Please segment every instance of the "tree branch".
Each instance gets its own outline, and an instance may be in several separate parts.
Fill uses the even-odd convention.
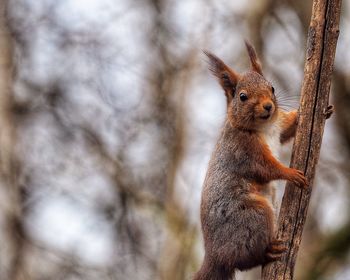
[[[292,153],[291,166],[300,170],[303,170],[310,183],[309,190],[301,190],[291,183],[287,183],[285,192],[283,197],[279,220],[278,237],[287,240],[288,244],[287,252],[282,261],[269,264],[263,268],[262,279],[270,280],[277,279],[293,279],[294,266],[301,240],[302,232],[306,217],[315,173],[315,169],[319,156],[325,122],[326,118],[325,115],[328,105],[330,86],[337,40],[339,33],[339,24],[341,0],[314,0],[313,4],[311,20],[309,28],[306,58],[304,69],[304,79],[301,94],[301,103],[299,111],[299,123]]]

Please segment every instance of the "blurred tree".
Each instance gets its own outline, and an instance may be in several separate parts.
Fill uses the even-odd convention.
[[[2,230],[0,233],[2,248],[0,258],[0,278],[18,280],[30,279],[25,272],[24,263],[25,248],[26,246],[23,225],[24,205],[25,195],[21,187],[22,184],[20,174],[21,165],[16,152],[17,137],[16,110],[13,100],[12,89],[12,78],[14,73],[13,54],[13,44],[10,32],[7,23],[7,0],[0,3],[0,101],[0,167],[1,187],[0,194],[1,201],[0,222]]]

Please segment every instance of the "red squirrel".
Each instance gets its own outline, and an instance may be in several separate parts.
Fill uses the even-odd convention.
[[[275,238],[273,207],[264,194],[272,180],[288,180],[305,189],[308,184],[303,172],[286,166],[281,163],[274,157],[275,146],[285,143],[295,135],[297,124],[298,111],[286,112],[279,109],[273,86],[263,76],[261,64],[253,47],[246,41],[246,45],[251,63],[251,69],[243,74],[237,73],[216,56],[208,52],[204,52],[209,59],[210,70],[217,78],[225,93],[227,102],[227,114],[224,126],[209,163],[208,169],[203,187],[201,202],[201,223],[204,240],[205,254],[204,260],[200,269],[194,276],[194,280],[221,280],[232,279],[236,270],[243,271],[281,258],[285,248],[283,241]]]

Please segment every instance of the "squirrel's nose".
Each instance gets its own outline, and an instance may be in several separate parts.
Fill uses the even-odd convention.
[[[272,108],[272,104],[270,103],[265,103],[263,106],[263,107],[266,111],[270,112]]]

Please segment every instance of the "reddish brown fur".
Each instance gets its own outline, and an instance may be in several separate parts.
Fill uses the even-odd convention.
[[[293,137],[294,137],[296,131],[297,125],[297,112],[295,111],[293,111],[289,113],[283,112],[281,112],[282,116],[282,125],[283,129],[281,133],[280,138],[281,143],[285,143],[286,142]]]
[[[283,250],[279,240],[274,240],[274,218],[273,209],[262,193],[272,180],[282,179],[292,181],[304,187],[307,183],[301,171],[289,168],[280,163],[273,155],[268,142],[274,126],[279,126],[279,132],[277,136],[282,143],[294,136],[297,123],[297,112],[285,113],[280,111],[271,85],[262,75],[261,67],[256,54],[252,46],[246,43],[252,66],[252,70],[242,74],[238,74],[227,66],[218,58],[210,53],[206,53],[210,60],[210,69],[218,79],[225,92],[227,99],[227,119],[210,161],[203,188],[201,206],[201,219],[205,250],[205,257],[201,268],[194,277],[195,280],[220,280],[231,279],[236,269],[241,270],[249,269],[280,257]]]

